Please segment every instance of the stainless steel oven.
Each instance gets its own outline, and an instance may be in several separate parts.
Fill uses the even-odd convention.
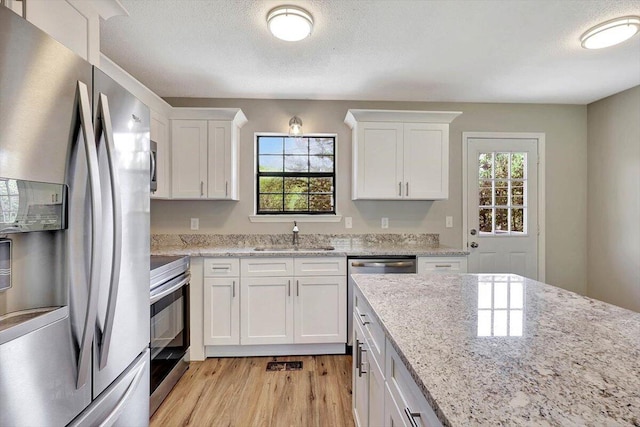
[[[153,257],[151,258],[150,327],[150,345],[151,355],[150,414],[154,413],[182,375],[188,368],[188,364],[184,359],[189,347],[189,282],[190,278],[188,257]]]

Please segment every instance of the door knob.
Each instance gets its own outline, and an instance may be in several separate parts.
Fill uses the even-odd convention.
[[[478,243],[476,242],[471,242],[470,246],[472,247],[470,248],[476,248],[478,247]]]
[[[475,229],[471,229],[470,232],[471,235],[475,235],[477,234],[477,230]]]

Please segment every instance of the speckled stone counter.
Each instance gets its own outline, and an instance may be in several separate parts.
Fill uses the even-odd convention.
[[[391,342],[443,424],[457,426],[477,425],[594,426],[640,425],[640,314],[538,282],[511,275],[354,275],[357,285],[372,308]]]
[[[440,246],[437,234],[389,233],[391,234],[300,234],[299,239],[299,250],[286,250],[291,246],[292,234],[270,234],[266,235],[246,234],[213,235],[201,234],[152,234],[151,251],[152,255],[184,255],[206,257],[237,256],[265,257],[288,256],[374,256],[397,255],[434,256],[466,256],[468,252],[457,249]],[[328,251],[315,249],[324,246],[331,246],[336,248]],[[268,247],[275,250],[256,251],[255,247]]]

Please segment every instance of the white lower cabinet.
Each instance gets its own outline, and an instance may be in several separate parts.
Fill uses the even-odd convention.
[[[370,307],[356,287],[353,300],[358,302],[357,309],[354,313],[354,331],[352,400],[354,420],[357,427],[401,426],[414,427],[441,426],[439,419],[414,381],[389,340],[385,338],[383,345],[371,347],[377,336],[376,330],[381,327],[375,320]],[[364,321],[361,314],[365,314]],[[382,360],[382,364],[377,363]]]
[[[467,273],[467,257],[465,256],[442,257],[436,256],[432,257],[427,256],[417,257],[417,273],[439,272],[446,273]]]
[[[291,288],[292,284],[292,277],[243,277],[241,284],[241,343],[245,345],[268,344],[289,344],[294,342],[293,335],[293,304]]]
[[[340,344],[346,344],[346,261],[344,257],[271,258],[265,257],[239,258],[222,257],[218,258],[206,258],[204,262],[204,346],[260,346],[260,353],[268,353],[264,346],[273,345],[304,344],[337,346],[331,351],[336,352]]]

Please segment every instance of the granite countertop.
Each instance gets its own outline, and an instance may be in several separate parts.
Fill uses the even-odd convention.
[[[421,234],[400,233],[396,234],[330,234],[300,235],[299,250],[288,250],[291,246],[292,234],[247,235],[241,234],[219,235],[192,234],[180,235],[152,235],[151,255],[187,255],[197,257],[220,257],[229,256],[233,257],[324,256],[375,256],[398,255],[433,256],[466,256],[469,252],[440,245],[437,234]],[[271,250],[256,251],[255,247],[267,247]],[[334,250],[324,250],[316,248],[332,246]]]
[[[444,425],[528,425],[589,426],[640,425],[640,314],[545,284],[513,275],[425,275],[354,275],[355,282],[374,311],[387,336]]]

